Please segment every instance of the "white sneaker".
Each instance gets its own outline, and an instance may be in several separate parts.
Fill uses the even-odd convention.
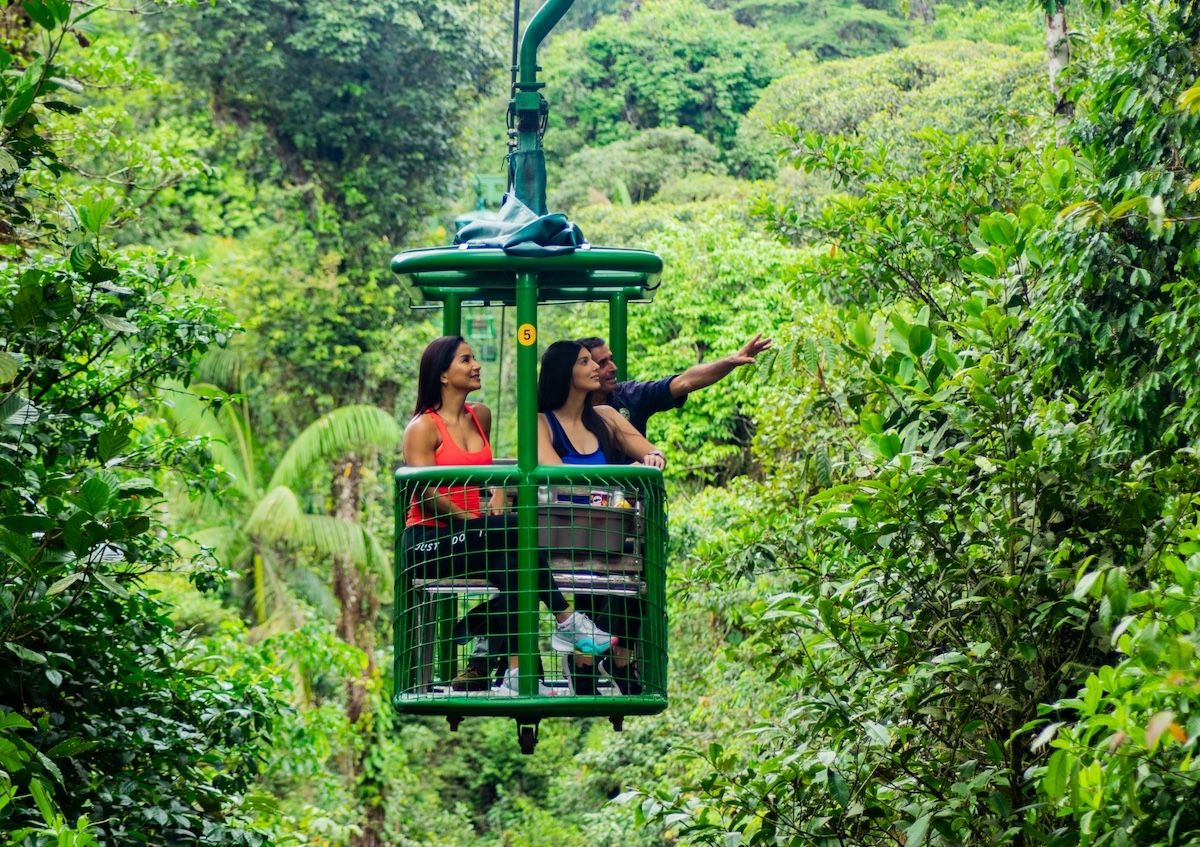
[[[577,651],[586,655],[599,655],[605,652],[613,645],[617,643],[617,639],[602,630],[586,615],[580,612],[572,612],[564,621],[556,624],[551,640],[551,646],[555,651],[564,653]]]
[[[509,667],[500,682],[490,689],[492,696],[501,697],[517,697],[521,696],[519,689],[519,678],[517,669]],[[559,692],[547,686],[543,681],[539,678],[537,696],[544,697],[550,697],[557,696]]]

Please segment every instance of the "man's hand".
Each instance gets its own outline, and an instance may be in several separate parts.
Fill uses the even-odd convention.
[[[758,355],[770,347],[773,340],[769,338],[763,339],[760,332],[751,339],[735,354],[730,357],[731,362],[736,366],[744,365],[753,363]]]
[[[738,367],[753,363],[758,355],[772,345],[772,338],[762,338],[762,334],[758,333],[743,346],[737,353],[707,362],[694,365],[673,379],[670,384],[670,394],[677,399],[693,391],[707,387],[726,377]]]

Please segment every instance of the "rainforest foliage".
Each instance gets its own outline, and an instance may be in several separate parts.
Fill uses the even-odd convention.
[[[631,309],[630,372],[651,379],[730,353],[758,331],[776,338],[773,351],[651,423],[650,438],[671,456],[671,708],[614,734],[606,721],[547,721],[535,756],[519,754],[510,721],[470,719],[451,737],[442,722],[393,714],[390,699],[392,494],[390,479],[423,345],[438,332],[386,264],[396,249],[440,242],[502,164],[509,3],[420,0],[88,4],[59,0],[9,0],[0,7],[0,657],[0,835],[12,845],[713,845],[1200,845],[1200,521],[1196,434],[1200,429],[1200,16],[1189,2],[1065,3],[1016,0],[579,0],[544,47],[552,205],[570,213],[593,242],[656,249],[667,263],[654,303]],[[496,357],[485,363],[483,399],[496,410],[498,452],[513,452],[512,316],[495,311]],[[603,333],[606,314],[578,307],[542,312],[541,339]]]

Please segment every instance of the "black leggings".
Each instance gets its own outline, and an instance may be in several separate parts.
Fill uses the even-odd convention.
[[[489,634],[511,634],[517,631],[515,616],[518,592],[517,522],[515,512],[494,516],[484,516],[466,521],[452,520],[449,527],[416,525],[407,527],[401,538],[407,554],[406,566],[419,579],[483,578],[500,590],[500,604],[508,623],[491,622],[488,627]],[[554,615],[566,611],[569,606],[561,591],[554,584],[545,552],[539,552],[536,578],[538,598]]]

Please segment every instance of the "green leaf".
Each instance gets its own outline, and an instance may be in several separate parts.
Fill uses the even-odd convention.
[[[932,814],[928,813],[916,819],[906,828],[905,847],[920,847],[925,843],[932,819]]]
[[[1043,788],[1052,799],[1059,799],[1065,795],[1069,765],[1067,749],[1059,749],[1052,753],[1047,763],[1046,772],[1043,778]]]
[[[9,484],[16,484],[24,481],[24,475],[20,469],[13,463],[6,458],[0,457],[0,481]]]
[[[30,534],[37,532],[44,532],[56,528],[58,524],[54,519],[44,515],[31,514],[9,515],[0,520],[0,525],[19,533]]]
[[[46,592],[46,596],[54,596],[61,593],[78,581],[84,578],[84,573],[73,573],[60,578],[50,585]]]
[[[1099,577],[1102,575],[1102,571],[1092,571],[1082,576],[1078,581],[1072,595],[1077,600],[1083,600],[1089,593]]]
[[[105,198],[89,206],[80,207],[78,211],[80,221],[84,228],[90,232],[97,234],[115,209],[115,201],[110,198]]]
[[[78,737],[73,737],[62,740],[48,751],[47,755],[53,758],[68,758],[94,748],[98,746],[99,742],[88,740]]]
[[[6,351],[0,351],[0,386],[5,386],[12,382],[18,375],[20,366],[18,360],[10,353]]]
[[[902,446],[902,442],[899,436],[895,433],[888,433],[877,438],[876,443],[878,450],[885,460],[890,460],[900,453]]]
[[[47,668],[45,671],[45,675],[48,681],[56,688],[60,686],[63,678],[61,672],[53,668]]]
[[[909,348],[914,357],[921,357],[930,349],[933,339],[932,333],[928,327],[920,324],[915,324],[909,330],[907,339]]]
[[[56,823],[57,809],[52,799],[49,791],[41,779],[34,777],[30,779],[29,788],[31,793],[47,827],[54,827]]]
[[[0,712],[0,730],[16,728],[19,729],[29,729],[33,728],[33,724],[16,712]]]
[[[110,331],[125,333],[135,333],[139,332],[139,326],[122,317],[99,312],[96,316],[100,324]]]
[[[1006,214],[996,212],[985,217],[980,222],[980,230],[983,237],[989,244],[997,244],[1008,248],[1015,244],[1016,230],[1012,222]]]
[[[71,5],[69,0],[44,0],[46,6],[59,24],[64,24],[70,19]]]
[[[827,778],[829,791],[832,798],[844,809],[849,805],[850,795],[849,787],[846,781],[835,768],[829,768]]]
[[[886,749],[890,746],[891,740],[891,735],[887,727],[875,721],[866,721],[864,724],[864,730],[871,739],[882,748]]]
[[[40,415],[36,407],[20,394],[12,394],[0,401],[0,423],[12,426],[23,426],[37,421]]]
[[[106,463],[119,454],[130,442],[131,422],[126,418],[114,418],[108,422],[97,438],[97,454],[100,461]]]
[[[96,581],[107,589],[107,590],[121,598],[125,598],[129,597],[129,592],[113,579],[113,578],[103,574],[94,574]]]
[[[99,476],[92,476],[81,486],[81,507],[93,514],[103,511],[108,505],[114,493],[107,483]]]
[[[31,19],[40,26],[48,30],[53,30],[56,24],[56,20],[53,13],[46,3],[41,0],[22,0],[22,6],[28,14]]]
[[[4,645],[9,651],[23,660],[37,664],[45,664],[47,660],[45,656],[13,642],[5,641]]]
[[[872,328],[870,320],[866,313],[860,312],[857,317],[849,333],[851,339],[857,347],[863,350],[867,350],[871,348],[872,336]]]
[[[13,323],[18,330],[35,321],[40,314],[43,297],[41,282],[28,282],[23,280],[20,289],[12,301],[11,312]]]
[[[1119,618],[1124,616],[1128,608],[1129,596],[1129,584],[1127,572],[1123,566],[1109,570],[1105,583],[1105,595],[1110,603],[1111,614],[1113,618]]]
[[[95,244],[90,241],[85,241],[76,245],[70,252],[69,261],[71,268],[81,274],[99,262],[99,254]]]
[[[24,117],[32,105],[36,95],[32,82],[19,87],[6,106],[0,119],[6,126],[15,125]]]
[[[105,198],[89,206],[80,207],[78,211],[81,223],[85,229],[97,234],[103,225],[111,215],[115,207],[115,201],[110,198]]]
[[[1177,102],[1181,109],[1193,112],[1200,111],[1200,83],[1192,86],[1179,95]]]

